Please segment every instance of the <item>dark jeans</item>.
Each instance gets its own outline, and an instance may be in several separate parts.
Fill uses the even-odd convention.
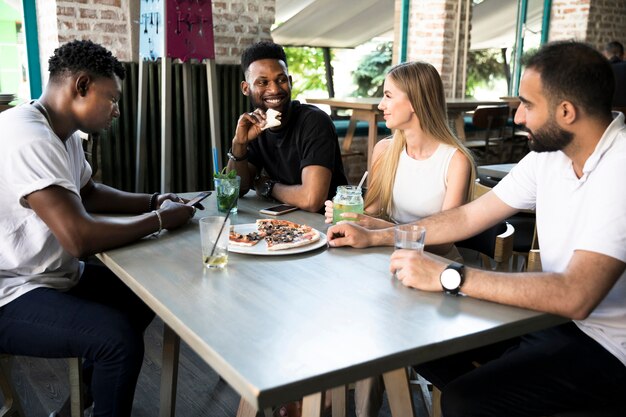
[[[143,332],[154,316],[151,310],[122,283],[113,273],[103,266],[87,264],[79,283],[66,293],[47,288],[38,288],[23,295],[0,309],[0,352],[19,355],[49,358],[84,357],[88,368],[85,377],[86,382],[91,379],[91,391],[94,401],[94,416],[130,416],[136,383],[142,364],[144,351]]]
[[[416,366],[417,371],[442,391],[441,403],[443,417],[502,416],[512,417],[549,416],[559,412],[590,409],[606,404],[616,403],[626,393],[626,367],[614,356],[570,322],[563,325],[527,335],[521,338],[462,353]],[[476,368],[471,361],[476,361],[483,364]]]

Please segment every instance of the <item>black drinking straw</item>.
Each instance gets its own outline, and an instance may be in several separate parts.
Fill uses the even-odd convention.
[[[214,254],[215,249],[220,237],[223,232],[226,222],[228,219],[230,215],[232,209],[236,203],[237,202],[237,198],[233,198],[229,207],[223,223],[217,236],[216,240],[214,244],[211,252],[209,256],[210,259]]]

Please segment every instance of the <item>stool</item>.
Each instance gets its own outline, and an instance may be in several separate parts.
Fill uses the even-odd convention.
[[[25,417],[24,413],[18,398],[11,385],[10,376],[10,366],[5,366],[13,355],[0,353],[0,391],[4,399],[4,403],[0,411],[0,417]],[[71,417],[81,417],[83,416],[82,367],[82,359],[77,357],[67,358],[69,365],[70,389],[71,413]]]

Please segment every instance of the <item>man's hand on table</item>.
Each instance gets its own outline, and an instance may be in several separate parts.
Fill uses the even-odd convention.
[[[342,221],[331,227],[327,230],[328,243],[330,247],[351,246],[357,248],[364,248],[373,246],[372,231],[369,230],[352,222]]]
[[[439,259],[435,259],[427,254],[413,250],[403,249],[394,251],[391,257],[390,270],[403,285],[425,291],[432,291],[430,292],[442,291],[442,287],[439,278],[441,274],[447,266],[449,264]]]

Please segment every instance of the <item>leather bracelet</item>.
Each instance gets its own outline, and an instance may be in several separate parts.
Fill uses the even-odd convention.
[[[157,237],[158,237],[163,229],[163,226],[161,214],[156,210],[153,210],[152,213],[156,214],[159,224],[159,230],[152,234],[152,236]]]
[[[240,157],[236,157],[232,152],[232,146],[227,153],[227,157],[231,160],[235,161],[236,162],[244,161],[244,160],[248,159],[248,151],[244,156]]]
[[[149,201],[148,211],[152,211],[156,210],[157,207],[156,206],[157,199],[160,194],[157,192],[156,192],[152,194]]]

